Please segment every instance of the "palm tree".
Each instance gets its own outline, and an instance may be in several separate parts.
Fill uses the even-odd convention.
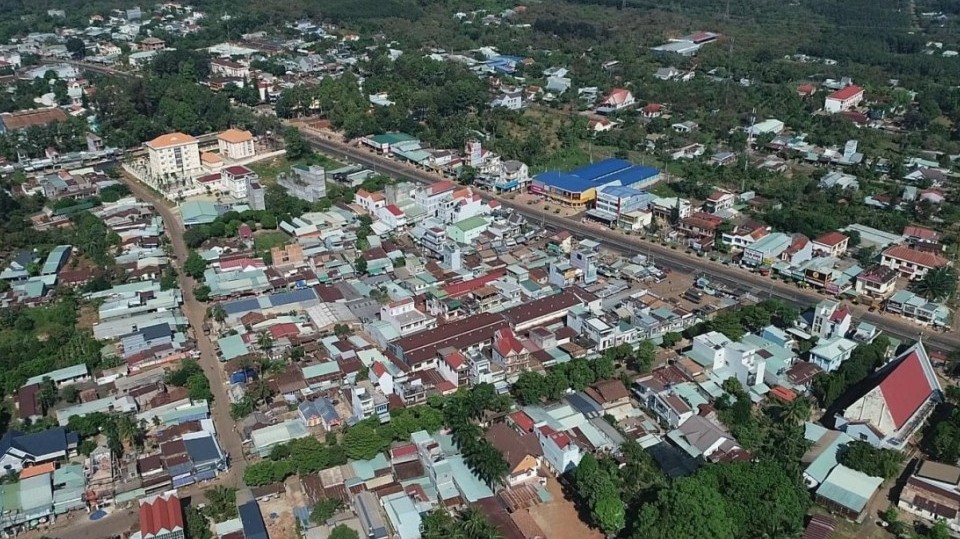
[[[957,289],[957,274],[955,268],[948,266],[943,266],[929,270],[921,280],[915,283],[914,288],[915,292],[922,296],[926,299],[932,301],[942,301],[951,298]]]
[[[272,335],[268,332],[263,332],[258,335],[257,340],[258,345],[262,350],[268,354],[273,347],[273,340]]]
[[[224,308],[220,303],[211,307],[210,311],[211,318],[213,318],[216,322],[221,323],[227,318],[227,314]]]
[[[811,409],[810,402],[804,397],[798,397],[783,406],[780,417],[786,422],[792,425],[801,424],[809,419]]]
[[[468,507],[459,515],[457,526],[459,532],[461,532],[464,539],[498,539],[502,537],[489,522],[481,511],[474,507]]]

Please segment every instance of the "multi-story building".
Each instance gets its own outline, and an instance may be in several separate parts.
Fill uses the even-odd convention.
[[[247,199],[247,187],[249,183],[257,182],[258,178],[257,174],[252,170],[244,166],[234,165],[223,169],[221,173],[223,180],[223,184],[233,198],[240,199]]]
[[[326,196],[326,173],[324,168],[316,165],[293,165],[290,173],[280,174],[277,178],[277,183],[286,189],[291,196],[310,202],[316,202]]]
[[[859,294],[881,299],[889,297],[896,291],[896,284],[898,273],[895,269],[879,265],[875,265],[861,272],[856,276],[855,289]]]
[[[913,249],[902,245],[896,245],[885,250],[882,254],[880,264],[895,270],[905,277],[915,280],[921,279],[932,269],[948,265],[950,261],[935,253]]]
[[[255,152],[254,138],[251,132],[231,128],[219,134],[217,138],[220,156],[226,159],[235,160],[239,160],[249,158],[255,156]]]
[[[518,375],[521,372],[528,369],[530,354],[523,342],[519,340],[514,332],[509,328],[503,328],[495,332],[492,350],[492,360],[503,368],[508,376]]]
[[[843,362],[850,358],[857,345],[856,342],[841,336],[834,336],[821,340],[810,352],[809,361],[827,372],[831,372],[839,368]]]
[[[852,85],[834,92],[826,97],[824,108],[828,113],[837,113],[847,111],[857,106],[863,101],[864,93],[864,89],[856,85]]]
[[[266,209],[265,198],[265,190],[258,180],[250,178],[247,179],[247,203],[253,211],[261,211]]]
[[[388,422],[390,417],[388,407],[388,398],[368,380],[364,380],[358,382],[352,389],[352,403],[354,416],[357,420],[361,420],[376,416],[383,422]]]
[[[736,200],[736,196],[732,193],[725,191],[719,190],[713,192],[704,203],[703,208],[704,211],[711,214],[715,214],[721,211],[732,209]]]
[[[406,298],[401,300],[395,301],[381,306],[380,313],[381,320],[388,322],[398,333],[402,337],[430,329],[434,328],[438,325],[435,317],[423,313],[417,309],[412,298]]]
[[[445,201],[452,199],[457,186],[453,182],[447,181],[443,181],[431,185],[418,191],[415,196],[415,203],[425,210],[427,217],[440,217],[441,211]]]
[[[849,237],[839,232],[833,231],[824,234],[813,240],[813,250],[837,258],[844,255],[848,249]]]
[[[839,302],[835,300],[826,299],[822,301],[815,307],[814,314],[811,326],[811,334],[821,339],[826,339],[838,336],[843,337],[849,332],[853,319],[848,309]]]
[[[145,144],[148,153],[150,174],[153,179],[170,178],[185,178],[199,175],[202,169],[198,143],[197,139],[189,135],[177,132],[159,136]]]

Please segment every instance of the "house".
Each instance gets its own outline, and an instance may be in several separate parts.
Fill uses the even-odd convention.
[[[921,341],[917,342],[876,374],[865,387],[860,388],[861,396],[835,417],[836,427],[854,437],[880,448],[902,449],[922,426],[937,404],[942,401],[942,390],[927,353]]]
[[[663,421],[672,428],[678,427],[694,415],[694,411],[690,404],[678,395],[676,389],[679,385],[691,382],[687,374],[675,365],[668,365],[656,369],[644,376],[637,378],[632,386],[632,390],[640,402],[655,413]]]
[[[630,394],[623,382],[615,379],[616,380],[607,380],[598,382],[585,390],[585,394],[602,407],[604,415],[610,415],[618,419],[628,416],[633,410],[633,406],[630,398]]]
[[[826,97],[824,107],[825,111],[833,114],[847,111],[858,106],[863,100],[864,90],[861,86],[851,85],[836,91]]]
[[[504,423],[495,423],[484,433],[484,438],[502,454],[508,465],[508,471],[505,483],[510,486],[515,486],[538,478],[538,472],[543,456],[543,451],[535,435],[528,433],[521,433]]]
[[[677,428],[669,432],[667,436],[668,440],[693,458],[713,461],[719,456],[741,449],[735,438],[712,421],[700,415],[694,415]]]
[[[18,473],[26,467],[65,459],[70,456],[75,455],[79,441],[78,436],[62,427],[56,427],[34,433],[26,434],[16,430],[7,431],[0,439],[0,467],[7,473]]]
[[[832,171],[823,176],[819,181],[819,187],[826,189],[835,188],[853,190],[859,190],[859,182],[855,176],[837,171]]]
[[[251,132],[231,128],[219,134],[217,138],[220,156],[224,157],[231,160],[239,160],[249,158],[255,155],[254,137]]]
[[[872,298],[885,299],[893,295],[896,290],[896,283],[898,276],[898,271],[890,267],[878,265],[874,265],[862,271],[856,276],[854,286],[855,291],[862,295],[868,296]]]
[[[822,483],[818,486],[815,495],[817,502],[836,512],[852,520],[859,522],[866,517],[866,510],[871,500],[883,482],[883,478],[870,476],[842,465],[836,465],[830,472]]]
[[[758,266],[771,264],[779,258],[781,254],[785,251],[793,244],[793,240],[792,236],[779,232],[775,232],[765,236],[744,248],[741,263],[748,266]]]
[[[355,193],[354,199],[354,203],[357,204],[369,213],[374,214],[378,208],[386,207],[386,200],[383,194],[378,192],[371,193],[361,188]]]
[[[908,290],[899,290],[888,299],[885,305],[885,310],[909,318],[922,325],[931,325],[944,328],[950,327],[950,309],[945,304],[930,301]]]
[[[699,129],[699,125],[695,122],[691,121],[685,121],[683,122],[675,123],[670,126],[675,132],[684,134],[691,133]]]
[[[932,461],[922,461],[907,480],[900,493],[898,504],[899,508],[932,522],[943,520],[952,531],[960,532],[960,467]]]
[[[680,71],[676,68],[671,66],[672,67],[659,68],[655,71],[654,76],[655,78],[666,81],[676,78],[680,75]]]
[[[949,260],[935,253],[917,250],[903,245],[895,245],[883,251],[881,258],[880,265],[894,269],[902,276],[914,280],[922,279],[931,269],[949,265]]]
[[[504,91],[491,102],[490,106],[494,108],[501,107],[511,110],[520,110],[523,105],[523,92],[520,90],[514,90],[512,91]]]
[[[506,372],[508,376],[514,376],[527,369],[530,361],[530,352],[522,342],[517,337],[511,328],[503,328],[495,331],[493,337],[492,357],[493,362],[501,366]]]
[[[652,119],[661,117],[663,113],[663,105],[656,103],[651,103],[644,106],[641,110],[641,115],[645,118]]]
[[[813,240],[813,250],[822,254],[836,258],[842,257],[847,251],[849,241],[849,237],[837,231],[832,231],[824,234]]]
[[[609,109],[612,111],[617,111],[634,106],[636,102],[634,96],[629,90],[622,88],[615,88],[605,97],[601,103],[603,108]]]
[[[183,512],[180,499],[176,496],[176,491],[172,491],[162,494],[139,499],[140,539],[183,539],[185,535]]]
[[[703,208],[704,211],[710,214],[715,214],[725,210],[732,209],[736,201],[736,196],[728,191],[716,190],[709,195],[704,203]]]
[[[221,171],[224,186],[229,190],[230,196],[239,200],[247,199],[247,187],[250,182],[256,182],[259,176],[251,169],[245,166],[240,165],[228,166]]]
[[[904,227],[903,234],[904,238],[913,245],[916,246],[920,244],[940,244],[940,235],[937,231],[924,227],[913,225],[908,225]]]
[[[797,86],[797,95],[802,98],[807,98],[811,96],[817,92],[817,87],[813,84],[805,83],[807,84],[801,84]]]
[[[550,470],[559,475],[565,473],[578,465],[584,453],[580,446],[565,432],[559,432],[547,425],[543,425],[534,428],[534,433],[540,443],[547,466]]]
[[[241,523],[242,535],[243,539],[268,539],[269,535],[258,503],[250,491],[241,491],[237,493],[238,511],[239,518]]]
[[[841,336],[835,336],[829,338],[820,340],[815,347],[810,350],[810,357],[809,361],[824,371],[831,372],[839,368],[842,363],[851,357],[853,351],[857,346],[856,342]]]

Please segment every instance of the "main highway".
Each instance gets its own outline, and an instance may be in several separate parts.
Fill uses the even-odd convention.
[[[813,305],[827,297],[814,291],[734,267],[721,264],[633,236],[627,236],[619,232],[582,223],[578,220],[564,217],[534,207],[516,203],[506,198],[482,192],[485,199],[497,199],[503,206],[519,213],[529,219],[562,230],[567,230],[580,237],[589,237],[616,251],[629,255],[642,254],[652,257],[659,265],[687,273],[708,275],[711,280],[746,288],[761,297],[774,297],[803,306]],[[339,135],[297,124],[304,137],[318,150],[333,157],[362,165],[398,178],[423,183],[434,183],[440,180],[440,176],[408,164],[398,162],[362,148],[342,142]],[[893,336],[905,339],[917,339],[920,335],[928,348],[950,351],[960,347],[960,336],[951,331],[943,332],[927,329],[892,314],[874,313],[859,305],[848,305],[852,312],[859,319],[871,323]]]

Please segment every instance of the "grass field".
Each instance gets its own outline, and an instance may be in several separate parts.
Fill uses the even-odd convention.
[[[274,182],[277,176],[281,173],[289,171],[290,167],[297,164],[312,165],[312,164],[319,165],[328,170],[340,168],[344,166],[343,164],[323,155],[316,154],[310,158],[291,161],[284,156],[277,157],[256,162],[249,164],[248,167],[257,173],[263,183],[270,184]]]
[[[285,233],[281,231],[266,231],[264,232],[258,232],[254,237],[254,248],[258,253],[265,252],[269,252],[271,248],[283,246],[291,242],[290,237]]]

